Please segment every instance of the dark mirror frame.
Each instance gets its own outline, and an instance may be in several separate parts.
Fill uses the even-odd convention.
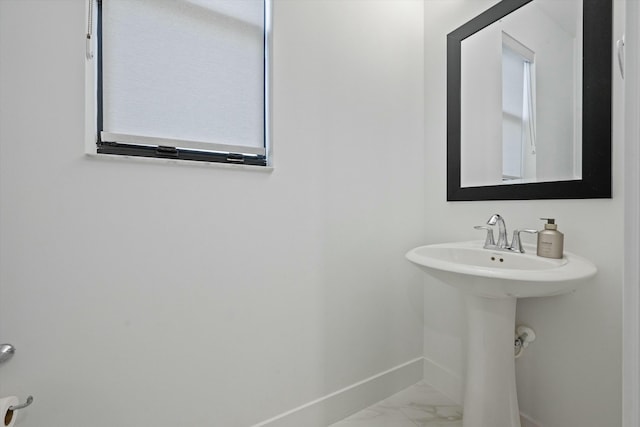
[[[461,159],[461,41],[533,0],[503,0],[447,35],[447,201],[558,199],[611,198],[612,191],[611,144],[612,120],[612,0],[583,0],[583,107],[582,130],[582,179],[577,180],[469,187],[461,187],[460,179]]]

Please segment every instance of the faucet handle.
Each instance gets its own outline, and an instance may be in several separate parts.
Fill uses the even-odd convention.
[[[517,252],[521,253],[525,253],[524,249],[522,245],[520,237],[520,233],[523,232],[533,234],[537,234],[539,230],[527,229],[516,229],[518,230],[514,230],[512,241],[510,249]]]
[[[487,232],[484,245],[483,247],[486,248],[492,246],[490,247],[495,247],[495,242],[493,232],[493,228],[488,226],[480,225],[476,225],[478,226],[474,226],[474,229],[482,230],[486,230]]]

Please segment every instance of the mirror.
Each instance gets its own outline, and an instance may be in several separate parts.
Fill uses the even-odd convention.
[[[475,200],[611,198],[611,83],[612,1],[597,0],[503,0],[449,34],[447,38],[447,117],[448,168],[447,201]]]

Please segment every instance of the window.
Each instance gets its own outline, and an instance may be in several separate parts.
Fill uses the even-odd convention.
[[[503,149],[503,171],[502,178],[503,182],[509,181],[536,180],[536,152],[535,107],[534,52],[503,31],[502,36],[502,75],[503,137],[502,141]]]
[[[267,165],[268,113],[267,32],[268,0],[97,0],[95,13],[89,6],[89,41],[92,30],[92,19],[95,15],[96,54],[94,58],[96,73],[96,153],[259,165]]]

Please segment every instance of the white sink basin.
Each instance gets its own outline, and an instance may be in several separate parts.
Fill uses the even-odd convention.
[[[514,355],[514,340],[516,305],[517,298],[550,296],[566,293],[577,289],[581,280],[594,276],[598,270],[590,261],[566,251],[563,259],[552,259],[537,257],[534,246],[525,246],[525,254],[484,249],[481,241],[467,242],[436,244],[418,247],[408,252],[406,257],[431,275],[460,290],[465,294],[468,327],[467,364],[464,404],[463,427],[521,427],[517,400]]]
[[[429,245],[414,248],[405,255],[408,259],[422,268],[428,273],[457,288],[466,293],[492,298],[511,297],[536,297],[556,295],[566,293],[576,289],[581,280],[594,276],[598,269],[589,261],[576,255],[566,252],[562,259],[553,259],[538,257],[534,246],[524,245],[526,253],[495,251],[484,249],[482,241],[472,241]]]

